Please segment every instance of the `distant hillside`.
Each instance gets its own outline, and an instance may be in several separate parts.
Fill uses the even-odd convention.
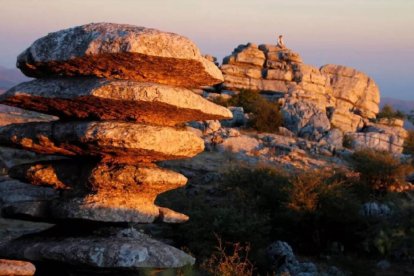
[[[392,98],[386,97],[382,97],[381,100],[380,106],[381,108],[385,105],[387,104],[391,106],[396,110],[399,110],[404,112],[405,113],[410,113],[411,110],[414,110],[414,100],[403,100]],[[404,127],[407,129],[411,129],[414,130],[414,125],[409,122],[406,119]]]
[[[0,93],[5,90],[6,90],[15,85],[18,83],[29,80],[29,78],[28,78],[21,73],[20,70],[7,68],[0,66]]]

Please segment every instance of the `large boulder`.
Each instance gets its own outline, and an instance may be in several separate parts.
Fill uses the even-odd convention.
[[[369,77],[365,74],[352,68],[339,65],[328,64],[321,67],[321,72],[329,77],[333,92],[338,101],[337,105],[351,104],[353,108],[353,112],[361,115],[366,118],[375,118],[375,117],[379,110],[380,95],[379,90],[374,80]]]
[[[68,79],[40,79],[19,84],[0,96],[0,101],[6,104],[56,115],[62,118],[69,118],[109,120],[124,120],[161,125],[173,125],[191,120],[220,119],[228,119],[232,117],[230,110],[209,101],[187,89],[151,83],[119,80],[110,80],[91,78],[72,78]]]
[[[227,139],[226,139],[220,144],[219,145],[219,149],[228,151],[236,153],[244,152],[245,153],[250,153],[255,150],[258,150],[260,146],[260,142],[258,139],[244,135],[236,137],[231,137]]]
[[[57,235],[48,234],[36,237],[29,236],[25,237],[5,243],[0,244],[0,254],[9,258],[23,258],[35,262],[46,262],[67,263],[75,266],[82,267],[113,269],[133,270],[137,270],[141,268],[177,268],[194,264],[195,259],[187,254],[171,246],[167,245],[155,240],[144,234],[132,229],[126,229],[116,232],[103,229],[86,235],[64,237]]]
[[[186,221],[188,217],[163,207],[156,206],[154,202],[158,194],[186,185],[187,179],[183,175],[169,170],[159,168],[152,164],[128,165],[97,163],[92,161],[88,163],[81,163],[69,159],[20,165],[12,168],[9,173],[13,177],[37,186],[48,186],[61,191],[58,198],[44,199],[41,205],[37,199],[27,201],[23,204],[11,204],[9,211],[15,216],[33,216],[44,219],[54,218],[67,219],[84,219],[96,221],[115,222],[132,222],[145,223],[152,222],[158,218],[165,222],[174,223]]]
[[[325,112],[322,111],[309,101],[301,101],[287,102],[282,108],[283,123],[285,127],[297,135],[303,137],[313,140],[319,140],[331,127],[329,120]]]
[[[128,25],[108,23],[92,23],[51,33],[37,40],[17,58],[17,66],[25,75],[38,78],[56,76],[95,76],[110,79],[122,79],[161,83],[187,87],[196,87],[206,85],[211,85],[222,82],[223,78],[221,72],[214,64],[203,57],[194,43],[182,36],[153,29]]]
[[[246,45],[240,45],[233,51],[232,55],[229,56],[224,58],[223,63],[224,64],[244,65],[261,68],[264,64],[265,60],[265,56],[263,52],[259,50],[258,46],[254,44],[249,43]]]
[[[34,265],[32,263],[23,261],[14,260],[0,259],[0,276],[31,276],[35,274],[36,269]]]
[[[114,121],[94,122],[72,122],[31,123],[6,126],[0,129],[0,144],[17,147],[40,153],[47,154],[60,154],[69,156],[84,155],[100,156],[106,160],[117,162],[132,163],[184,158],[192,157],[204,149],[203,140],[198,137],[191,131],[165,127]]]
[[[59,192],[49,187],[36,187],[27,183],[22,182],[15,179],[12,179],[6,176],[0,176],[0,210],[5,207],[9,206],[11,204],[24,202],[31,201],[39,201],[50,200],[58,198]]]
[[[352,148],[358,150],[364,149],[368,148],[373,149],[380,151],[385,151],[393,153],[401,153],[403,150],[403,144],[404,140],[399,137],[392,134],[387,133],[369,132],[359,132],[355,133],[347,133],[346,135],[350,141]]]
[[[386,125],[379,123],[369,123],[358,133],[348,133],[347,135],[349,138],[354,149],[359,149],[370,148],[382,151],[387,151],[393,153],[402,153],[405,139],[407,138],[408,132],[402,127],[398,126]]]
[[[251,43],[244,45],[240,45],[233,51],[231,55],[224,58],[221,68],[224,78],[224,83],[221,85],[226,89],[231,89],[235,90],[246,89],[256,91],[264,91],[274,93],[286,93],[289,89],[289,85],[293,84],[294,76],[293,65],[301,61],[300,56],[288,49],[278,47],[274,45],[262,45],[258,46]]]

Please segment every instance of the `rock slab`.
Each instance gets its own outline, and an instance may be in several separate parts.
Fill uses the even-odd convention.
[[[221,72],[214,64],[203,57],[193,42],[182,36],[153,29],[131,25],[107,23],[92,23],[51,33],[37,40],[17,58],[17,66],[26,76],[39,78],[57,76],[94,76],[102,78],[132,80],[147,82],[154,82],[185,87],[194,87],[212,85],[222,82],[223,78]]]

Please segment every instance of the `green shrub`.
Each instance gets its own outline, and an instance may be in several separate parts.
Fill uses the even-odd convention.
[[[374,190],[381,191],[387,191],[392,186],[397,187],[405,183],[405,177],[413,168],[408,164],[403,163],[389,152],[377,151],[369,149],[357,151],[352,155],[352,165],[356,171],[360,173],[360,180],[369,187]]]
[[[239,94],[235,95],[227,101],[219,100],[216,103],[226,106],[239,106],[243,107],[244,111],[252,114],[252,115],[248,123],[250,127],[259,131],[268,132],[277,132],[279,127],[282,125],[282,117],[279,105],[276,103],[271,102],[262,97],[259,93],[246,90],[241,90]]]
[[[403,119],[407,116],[402,111],[398,110],[395,111],[393,107],[389,105],[384,105],[380,112],[378,113],[377,118],[378,119],[384,118],[391,119]]]

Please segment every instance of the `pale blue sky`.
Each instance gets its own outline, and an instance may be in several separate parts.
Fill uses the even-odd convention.
[[[0,66],[14,67],[16,56],[33,42],[37,38],[60,29],[92,22],[110,22],[125,23],[156,28],[181,34],[190,38],[199,46],[203,53],[213,54],[221,59],[228,54],[239,44],[250,42],[261,43],[275,43],[277,33],[284,34],[287,46],[300,53],[306,63],[318,66],[328,63],[348,65],[365,72],[374,78],[380,87],[383,96],[414,100],[414,0],[272,0],[143,0],[74,0],[70,1],[56,0],[0,0]]]

